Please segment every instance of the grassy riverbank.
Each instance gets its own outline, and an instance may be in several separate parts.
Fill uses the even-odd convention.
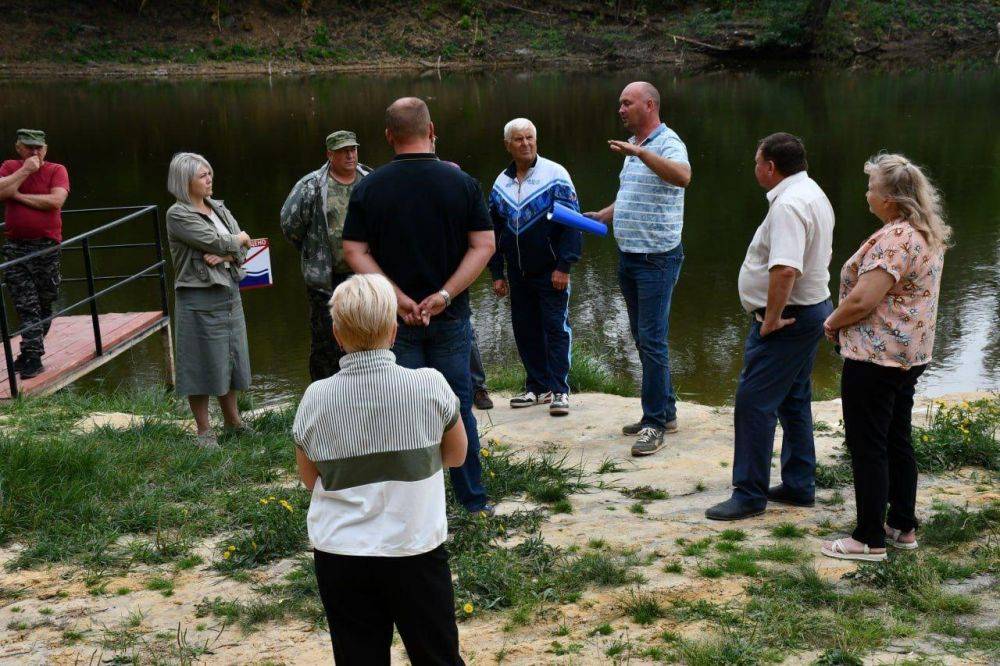
[[[4,18],[11,34],[33,34],[33,40],[5,40],[0,47],[0,75],[120,74],[179,73],[306,71],[317,69],[374,70],[438,67],[449,68],[515,65],[674,64],[685,68],[768,58],[802,58],[804,0],[658,2],[650,0],[578,3],[548,0],[525,3],[494,0],[438,0],[407,4],[372,2],[359,6],[313,0],[229,3],[137,1],[53,3],[43,0],[28,0],[8,9]],[[997,6],[990,0],[964,2],[909,0],[835,0],[808,55],[817,62],[869,66],[874,63],[899,64],[989,60],[997,49]],[[44,27],[36,23],[40,13],[46,16]]]
[[[920,534],[921,551],[892,552],[888,563],[860,567],[842,580],[824,572],[811,544],[850,525],[850,512],[841,514],[848,483],[835,456],[825,458],[821,504],[811,520],[785,519],[704,532],[698,502],[714,482],[698,482],[693,491],[655,471],[678,467],[668,454],[646,460],[655,476],[643,477],[627,457],[579,458],[577,444],[601,429],[593,401],[580,394],[581,408],[569,421],[495,410],[484,428],[484,479],[491,496],[504,502],[503,515],[491,520],[450,510],[450,545],[464,649],[480,663],[536,663],[562,656],[620,663],[757,664],[797,655],[825,664],[858,664],[861,657],[903,643],[929,653],[958,655],[971,660],[1000,658],[1000,630],[987,619],[995,616],[1000,568],[1000,441],[1000,399],[987,399],[941,407],[915,429],[915,442],[926,482],[948,489],[956,500],[931,506]],[[305,516],[309,496],[294,479],[289,409],[257,414],[252,421],[259,435],[225,440],[220,451],[195,448],[183,404],[172,396],[149,393],[106,397],[63,392],[53,397],[18,401],[0,406],[0,534],[5,572],[0,583],[0,622],[7,624],[4,645],[44,644],[57,664],[91,653],[131,663],[191,663],[195,660],[241,661],[223,650],[221,636],[239,632],[247,644],[273,633],[275,650],[289,649],[294,631],[314,632],[324,624],[306,551]],[[700,432],[713,432],[731,419],[724,408],[682,408],[687,433],[671,447],[698,447]],[[510,432],[531,432],[506,419],[527,418],[563,433],[526,448]],[[73,607],[119,608],[120,620],[86,623]],[[548,626],[541,654],[513,647],[521,635]],[[598,396],[614,422],[637,400]],[[707,450],[695,455],[707,481],[714,454]],[[837,429],[818,419],[817,436],[838,441]],[[579,523],[585,538],[559,536],[563,527]],[[678,512],[685,516],[679,533],[664,519]],[[111,412],[135,414],[131,422],[100,415]]]

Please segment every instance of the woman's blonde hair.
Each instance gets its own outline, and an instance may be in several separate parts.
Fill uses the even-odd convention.
[[[388,346],[396,319],[397,301],[394,289],[388,279],[379,274],[361,274],[353,276],[338,286],[334,291],[329,304],[334,329],[342,344],[350,351],[360,351],[384,348]]]
[[[902,155],[882,153],[869,158],[864,167],[865,173],[873,177],[879,188],[897,207],[901,217],[922,233],[931,249],[938,252],[943,251],[950,246],[951,228],[945,221],[940,193],[920,167]]]

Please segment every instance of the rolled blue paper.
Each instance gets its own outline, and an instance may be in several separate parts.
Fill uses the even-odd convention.
[[[601,236],[606,236],[608,232],[608,227],[601,223],[585,216],[557,202],[556,202],[551,213],[547,214],[548,219],[580,231],[592,233]]]

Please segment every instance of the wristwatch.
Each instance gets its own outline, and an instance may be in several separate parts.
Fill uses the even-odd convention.
[[[450,306],[452,302],[451,296],[447,290],[443,289],[437,292],[437,293],[443,297],[445,304],[446,308]]]

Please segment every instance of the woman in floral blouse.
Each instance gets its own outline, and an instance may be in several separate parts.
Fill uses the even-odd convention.
[[[905,549],[917,548],[915,511],[917,471],[911,439],[911,415],[916,382],[931,359],[944,254],[952,231],[944,221],[939,193],[919,168],[902,155],[881,154],[866,162],[864,169],[869,176],[867,199],[871,212],[883,223],[842,267],[839,305],[824,324],[826,336],[839,347],[844,360],[841,388],[846,441],[852,459],[858,523],[851,537],[824,543],[822,553],[834,558],[876,561],[886,559],[886,543]]]

